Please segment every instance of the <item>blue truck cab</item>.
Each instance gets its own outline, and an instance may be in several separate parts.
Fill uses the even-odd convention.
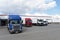
[[[9,15],[8,22],[9,20],[8,25],[8,29],[9,33],[13,34],[14,33],[18,33],[22,32],[22,22],[23,22],[20,16],[18,15]]]

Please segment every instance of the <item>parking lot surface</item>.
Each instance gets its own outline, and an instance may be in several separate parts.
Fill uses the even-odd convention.
[[[22,33],[14,34],[9,34],[9,33],[6,27],[2,27],[4,28],[0,27],[0,40],[60,40],[60,24],[50,24],[47,26],[37,26],[27,27],[23,27],[23,32]]]

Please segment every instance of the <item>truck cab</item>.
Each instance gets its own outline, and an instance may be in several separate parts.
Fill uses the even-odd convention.
[[[48,21],[46,21],[42,19],[37,19],[37,25],[42,25],[40,26],[48,25]]]
[[[8,25],[8,31],[12,34],[14,33],[18,33],[22,32],[22,20],[20,16],[18,15],[9,15],[9,19],[8,22],[9,20]]]
[[[25,26],[27,26],[31,27],[32,26],[32,22],[31,18],[25,18]]]

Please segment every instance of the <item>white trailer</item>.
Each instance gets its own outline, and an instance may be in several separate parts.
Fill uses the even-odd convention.
[[[32,23],[35,24],[37,23],[37,19],[41,19],[45,20],[49,22],[50,22],[54,21],[52,19],[52,17],[48,16],[29,16],[23,15],[22,17],[21,15],[23,22],[24,25],[25,23],[25,18],[31,18],[32,19]]]

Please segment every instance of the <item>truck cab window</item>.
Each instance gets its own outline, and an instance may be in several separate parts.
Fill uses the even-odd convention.
[[[21,23],[17,20],[11,20],[10,23],[14,24],[18,24]]]

